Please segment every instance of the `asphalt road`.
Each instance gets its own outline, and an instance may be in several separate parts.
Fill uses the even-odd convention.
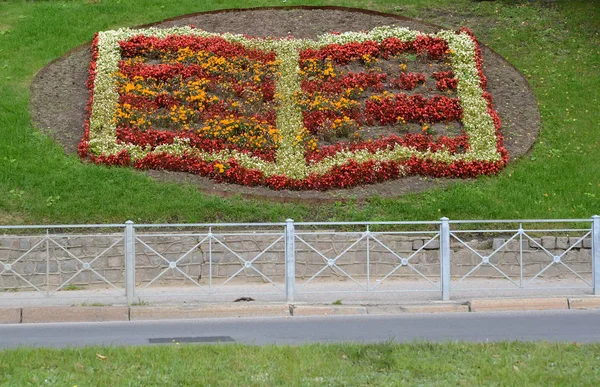
[[[525,341],[541,340],[561,342],[600,342],[600,311],[584,311],[566,310],[543,312],[463,313],[449,314],[409,314],[390,316],[377,316],[373,315],[313,317],[239,318],[172,321],[152,321],[92,323],[35,324],[0,325],[0,347],[6,348],[21,346],[54,347],[100,345],[143,345],[179,342],[232,342],[261,345],[270,344],[300,344],[314,342],[379,342],[391,340],[401,342],[420,340],[437,341],[454,341],[459,340],[479,342],[516,340]]]

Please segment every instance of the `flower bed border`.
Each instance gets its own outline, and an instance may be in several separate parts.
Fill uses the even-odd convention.
[[[442,31],[430,35],[444,38],[455,52],[452,59],[452,67],[459,80],[457,91],[463,106],[468,106],[463,122],[469,136],[470,150],[463,155],[453,155],[443,149],[425,150],[409,147],[400,138],[392,145],[388,142],[384,147],[373,148],[384,141],[372,143],[359,149],[342,149],[334,155],[307,165],[302,151],[289,144],[283,144],[278,151],[277,163],[271,163],[234,151],[223,151],[213,154],[206,154],[189,148],[181,138],[168,145],[161,145],[151,150],[128,144],[117,144],[114,128],[104,124],[111,115],[111,98],[114,102],[116,92],[111,90],[110,67],[120,59],[114,48],[121,39],[142,34],[161,37],[176,33],[204,36],[221,36],[232,42],[238,42],[252,48],[277,50],[278,55],[289,55],[288,66],[294,64],[293,71],[285,71],[277,86],[285,91],[278,119],[278,126],[282,132],[294,136],[298,126],[298,111],[285,101],[299,86],[294,83],[296,62],[299,49],[309,47],[315,48],[351,41],[379,40],[393,36],[411,40],[421,33],[403,28],[380,27],[366,33],[327,34],[316,40],[299,40],[249,39],[241,35],[207,33],[188,27],[166,29],[151,28],[140,30],[124,29],[99,33],[93,40],[89,82],[90,94],[84,137],[79,147],[80,156],[89,158],[93,162],[114,165],[132,165],[137,168],[158,168],[192,172],[211,177],[217,181],[226,181],[249,185],[266,185],[275,189],[315,189],[344,188],[381,181],[408,174],[420,174],[442,177],[473,177],[478,175],[495,173],[506,164],[508,157],[499,129],[500,121],[485,90],[486,79],[481,70],[481,52],[477,42],[470,32],[463,28],[459,35],[453,31]],[[226,171],[214,166],[227,163]],[[161,156],[165,160],[157,161]]]

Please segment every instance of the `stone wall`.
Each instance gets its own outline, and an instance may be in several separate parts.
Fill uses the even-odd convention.
[[[210,279],[215,286],[235,275],[230,282],[259,281],[267,282],[267,278],[282,283],[285,270],[283,238],[281,234],[263,234],[257,233],[236,235],[215,235],[212,239],[202,235],[139,235],[136,244],[136,281],[140,287],[152,281],[158,285],[186,285],[194,281],[208,286]],[[119,288],[124,287],[124,247],[122,235],[84,235],[54,236],[47,239],[43,236],[0,236],[0,291],[38,288],[43,291],[72,290],[93,285],[108,285],[107,281]],[[323,233],[298,234],[296,242],[296,274],[299,281],[307,280],[320,271],[317,278],[327,280],[348,279],[344,272],[356,279],[368,276],[373,280],[381,279],[396,268],[392,278],[421,278],[416,271],[435,281],[440,278],[439,239],[424,235],[379,234],[357,241],[363,233]],[[496,270],[494,266],[514,280],[518,280],[522,269],[524,280],[535,276],[566,250],[573,246],[560,260],[584,278],[591,279],[591,242],[589,238],[577,244],[579,237],[545,236],[531,240],[524,238],[521,249],[517,238],[502,246],[507,239],[499,237],[487,238],[461,237],[471,249],[455,239],[451,238],[451,276],[459,279],[483,261],[472,249],[476,251],[485,259],[497,249],[504,246],[476,271],[470,275],[474,278],[503,278],[503,274]],[[571,278],[575,275],[561,263],[555,263],[545,270],[540,278]],[[260,254],[250,267],[245,267],[243,261],[250,261]],[[333,266],[328,266],[327,258],[332,260],[341,254]]]

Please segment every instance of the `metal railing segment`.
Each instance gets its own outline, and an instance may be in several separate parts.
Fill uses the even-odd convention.
[[[320,289],[317,283],[334,275],[352,285],[355,292],[438,291],[442,300],[449,300],[452,293],[469,289],[470,283],[477,283],[476,290],[494,290],[475,280],[483,273],[519,291],[545,288],[547,278],[568,276],[594,295],[600,295],[600,216],[585,219],[453,220],[390,222],[294,222],[291,218],[284,222],[262,223],[136,224],[130,221],[120,224],[78,225],[0,225],[0,292],[29,291],[50,298],[77,287],[78,281],[106,286],[130,304],[140,300],[148,289],[176,280],[198,289],[198,293],[207,296],[227,294],[233,284],[243,284],[251,279],[272,286],[272,293],[292,303],[297,295],[333,291]],[[423,283],[426,289],[393,288],[407,278]]]

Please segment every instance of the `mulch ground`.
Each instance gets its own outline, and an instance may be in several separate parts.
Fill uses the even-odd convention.
[[[442,28],[431,24],[398,16],[353,9],[302,7],[223,11],[187,15],[153,24],[158,27],[193,25],[203,30],[220,33],[227,32],[257,36],[293,36],[299,38],[313,38],[332,31],[363,31],[384,25],[393,25],[432,33]],[[85,86],[91,57],[89,43],[71,51],[64,56],[50,63],[37,74],[31,85],[30,113],[35,126],[49,135],[62,145],[67,154],[76,154],[78,143],[82,137],[88,91]],[[499,55],[482,44],[484,71],[488,79],[488,88],[502,121],[506,147],[512,162],[527,153],[532,147],[540,127],[540,118],[536,99],[527,82],[520,72]],[[387,182],[344,190],[316,191],[276,191],[266,187],[250,187],[231,184],[216,183],[210,179],[186,173],[165,171],[145,171],[144,173],[159,181],[188,182],[205,192],[222,196],[239,195],[243,197],[266,198],[282,201],[338,201],[346,199],[363,200],[373,196],[390,197],[446,186],[458,180],[452,179],[435,179],[418,176],[411,176]]]

